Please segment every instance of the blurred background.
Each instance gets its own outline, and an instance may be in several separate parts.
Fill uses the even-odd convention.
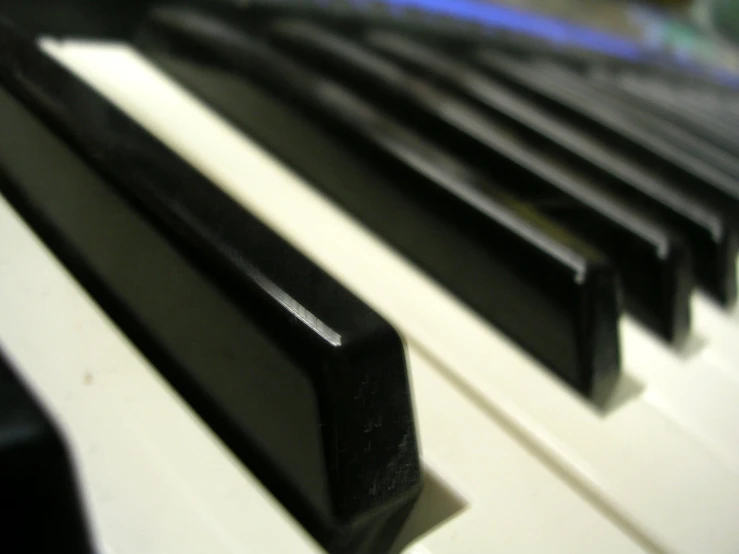
[[[659,50],[667,50],[674,56],[739,71],[739,0],[657,0],[637,2],[622,0],[485,0],[475,1],[499,4],[502,9],[551,18],[565,23],[585,26]],[[151,0],[0,0],[0,12],[19,22],[32,32],[50,34],[77,34],[124,38],[130,35]],[[445,0],[449,8],[454,9],[455,0]],[[334,0],[338,4],[348,4],[350,0]],[[209,0],[215,2],[228,0]],[[290,0],[298,3],[302,0]]]

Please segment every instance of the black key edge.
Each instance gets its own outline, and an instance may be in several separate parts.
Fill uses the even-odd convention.
[[[311,377],[314,383],[322,383],[321,391],[363,386],[368,375],[367,361],[357,364],[357,371],[347,371],[346,362],[353,363],[376,348],[382,351],[392,349],[380,374],[383,399],[391,398],[389,418],[403,428],[399,437],[375,445],[374,464],[386,457],[370,480],[355,473],[367,465],[350,467],[342,436],[361,436],[369,422],[356,420],[361,416],[373,421],[373,410],[384,404],[378,403],[362,414],[325,422],[322,432],[328,463],[335,464],[329,485],[337,501],[331,508],[335,524],[316,520],[303,500],[292,500],[277,484],[281,478],[277,469],[268,476],[266,456],[255,447],[249,456],[237,447],[240,432],[227,415],[212,407],[211,402],[190,376],[177,375],[176,352],[160,341],[114,286],[121,285],[121,276],[103,275],[85,259],[85,255],[65,233],[65,225],[76,226],[74,219],[57,226],[39,199],[31,199],[8,174],[0,182],[4,194],[104,308],[191,404],[221,430],[222,437],[240,456],[253,457],[259,475],[323,544],[336,552],[359,552],[368,547],[365,539],[372,537],[388,542],[409,511],[420,491],[420,468],[402,340],[392,328],[338,285],[334,284],[335,296],[367,313],[363,317],[373,324],[362,333],[347,333],[346,349],[332,350],[324,342],[313,347],[309,355],[327,364],[301,366],[315,372]],[[134,178],[146,182],[149,170],[155,169],[154,180],[170,178],[179,185],[176,208],[192,208],[197,216],[198,206],[210,203],[218,217],[209,221],[214,232],[229,230],[230,218],[236,217],[237,223],[249,220],[245,212],[123,115],[35,48],[33,44],[10,28],[1,27],[0,82],[12,89],[22,102],[32,106],[76,147],[73,153],[110,178],[118,205],[140,221],[148,221],[148,233],[155,227],[159,233],[150,235],[189,262],[212,287],[214,281],[201,275],[204,268],[219,279],[226,297],[243,307],[244,290],[240,290],[239,270],[227,272],[233,245],[221,241],[218,250],[202,254],[202,247],[187,234],[188,219],[169,213],[175,220],[152,217],[135,196],[131,198],[110,171],[120,168],[120,161],[140,161],[121,145],[144,143],[146,152],[161,157],[155,165],[134,166]],[[105,123],[114,136],[92,136],[73,127],[75,120],[65,120],[64,108],[101,109],[108,118]],[[42,84],[50,80],[71,95],[64,99],[44,97]],[[150,275],[163,291],[172,288],[174,275]],[[187,204],[186,184],[200,188],[199,204]],[[312,277],[323,284],[334,281],[306,260],[301,263],[314,269]],[[302,256],[275,235],[273,241],[298,259]],[[280,323],[273,321],[267,327],[267,335],[278,342],[282,339],[274,334]],[[192,317],[198,299],[192,299],[194,303],[184,307],[179,316]],[[327,406],[327,398],[320,398],[322,409],[346,408],[347,402]],[[100,257],[93,262],[105,264],[106,260]],[[253,220],[253,229],[264,225]],[[89,198],[96,201],[95,192]]]
[[[270,94],[243,79],[238,67],[243,67],[238,54],[231,51],[231,40],[242,41],[241,32],[229,27],[226,31],[232,39],[222,44],[223,32],[213,35],[218,43],[214,50],[201,48],[195,37],[202,37],[201,32],[208,33],[221,24],[206,14],[206,21],[198,21],[202,14],[193,10],[175,11],[156,11],[140,32],[136,42],[137,47],[161,69],[189,88],[251,136],[262,143],[284,161],[317,185],[323,180],[310,173],[296,157],[305,156],[304,152],[287,155],[276,143],[283,135],[281,130],[276,138],[274,133],[290,126],[286,123],[270,123],[270,129],[256,128],[242,117],[226,108],[199,86],[210,80],[210,89],[217,78],[224,82],[216,86],[220,94],[230,85],[229,97],[234,99],[238,96],[261,97],[262,106],[251,113],[264,114],[272,111],[304,128],[314,127],[313,123],[305,124],[304,116],[288,115],[296,106],[281,108],[267,106],[286,101],[269,99]],[[594,282],[581,297],[589,299],[579,306],[579,318],[585,318],[591,323],[574,330],[579,340],[586,344],[578,354],[570,373],[559,375],[587,397],[604,382],[611,383],[619,373],[620,360],[618,332],[616,323],[621,304],[620,295],[615,293],[618,287],[610,264],[602,267],[593,267],[587,278]],[[319,138],[315,131],[310,139],[300,139],[315,146],[323,142],[330,142],[345,153],[347,148],[340,148],[335,139]],[[227,53],[228,65],[208,57],[215,51],[220,55]],[[593,326],[593,322],[601,317],[611,319],[608,324]],[[339,200],[340,204],[356,215],[357,207],[347,206],[345,200]],[[514,340],[521,340],[521,336],[505,330]],[[391,239],[387,238],[406,255],[411,255]],[[534,353],[538,358],[551,367],[550,361]],[[607,300],[599,299],[610,288],[610,292],[606,294]],[[594,308],[596,297],[600,303],[598,309]],[[261,40],[251,35],[249,40]],[[260,42],[259,49],[267,47]],[[206,80],[201,77],[206,74],[210,75]],[[185,25],[178,30],[179,23]]]

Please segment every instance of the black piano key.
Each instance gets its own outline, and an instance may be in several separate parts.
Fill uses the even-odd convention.
[[[435,49],[391,33],[375,31],[367,34],[365,39],[368,44],[427,76],[445,83],[477,105],[488,110],[489,115],[499,121],[513,125],[518,134],[537,148],[577,168],[578,173],[603,186],[641,212],[679,231],[690,246],[696,282],[723,305],[731,305],[735,302],[737,290],[736,277],[736,259],[739,243],[735,230],[725,221],[725,217],[696,197],[677,190],[648,168],[612,151],[607,142],[581,135],[566,119],[548,114],[473,67],[449,58]]]
[[[687,336],[690,326],[690,299],[692,276],[687,250],[680,240],[631,211],[629,207],[545,154],[538,155],[504,123],[492,121],[484,112],[466,103],[457,96],[414,76],[397,65],[359,44],[311,23],[292,20],[276,22],[269,26],[271,42],[342,80],[427,137],[493,176],[510,192],[564,227],[585,237],[617,262],[624,286],[626,305],[637,317],[668,341],[679,343]]]
[[[1,551],[10,554],[84,554],[93,552],[71,460],[61,435],[38,401],[33,396],[7,358],[0,352],[0,512],[2,519]]]
[[[415,135],[341,86],[293,62],[262,41],[220,20],[191,10],[157,11],[139,38],[139,45],[161,67],[220,110],[227,117],[338,202],[459,297],[549,366],[557,375],[586,395],[597,395],[611,384],[619,368],[617,289],[613,269],[602,255],[472,172],[454,158]]]
[[[637,125],[599,94],[593,91],[572,73],[553,70],[551,64],[535,64],[531,66],[500,55],[496,52],[485,50],[474,55],[475,61],[524,97],[530,98],[550,112],[567,119],[570,123],[590,136],[598,136],[614,150],[632,157],[650,168],[676,187],[709,202],[727,214],[731,221],[739,221],[739,179],[702,160],[690,151],[677,148],[664,138]]]
[[[31,42],[2,24],[0,33],[0,189],[102,306],[209,425],[329,552],[381,552],[386,550],[420,491],[420,465],[403,343],[392,327],[343,287],[99,95],[38,50]]]

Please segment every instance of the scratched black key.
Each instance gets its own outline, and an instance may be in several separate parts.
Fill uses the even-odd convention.
[[[616,376],[619,364],[617,320],[619,307],[613,269],[603,256],[521,202],[516,201],[451,156],[427,142],[340,85],[292,61],[265,42],[223,21],[191,11],[158,11],[138,43],[159,65],[220,110],[224,115],[323,190],[490,321],[497,325],[583,394],[596,395]],[[197,62],[186,53],[196,52]]]
[[[694,273],[697,283],[722,304],[732,305],[736,298],[736,257],[739,246],[736,234],[724,216],[698,198],[677,190],[648,168],[611,150],[609,144],[595,137],[586,137],[571,126],[567,119],[547,113],[473,67],[451,59],[435,49],[394,34],[375,31],[365,35],[366,42],[399,62],[451,87],[476,105],[486,109],[489,116],[515,128],[517,134],[538,149],[575,167],[577,172],[628,202],[634,211],[645,214],[677,230],[686,240],[691,249]]]
[[[0,190],[184,398],[329,552],[385,552],[419,492],[420,466],[403,344],[393,328],[343,287],[117,109],[6,25],[0,26]]]
[[[296,21],[279,21],[269,26],[270,40],[281,48],[347,83],[402,121],[496,179],[508,191],[568,229],[586,238],[617,262],[624,287],[627,309],[668,341],[679,343],[687,336],[690,326],[690,299],[692,276],[687,250],[680,239],[630,210],[628,206],[580,176],[558,160],[539,153],[518,137],[510,125],[492,120],[482,110],[471,105],[456,95],[416,77],[395,63],[357,43],[311,23]]]
[[[648,130],[630,120],[624,113],[597,94],[573,74],[535,65],[531,67],[491,51],[484,50],[475,54],[475,60],[498,79],[503,80],[519,94],[531,99],[551,112],[567,119],[571,124],[590,136],[598,136],[613,149],[637,160],[656,172],[673,186],[705,200],[726,213],[732,221],[739,221],[739,179],[711,163],[703,160],[691,150],[678,148],[659,134]]]
[[[40,404],[29,391],[17,371],[0,350],[0,512],[2,516],[2,551],[14,554],[85,554],[93,552],[79,496],[74,472],[67,449],[60,434]]]

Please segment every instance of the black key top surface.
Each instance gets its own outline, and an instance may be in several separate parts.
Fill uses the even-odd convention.
[[[412,133],[347,90],[275,51],[266,43],[225,22],[190,10],[159,10],[139,38],[139,44],[159,65],[209,102],[252,137],[259,140],[462,299],[550,366],[559,376],[587,395],[608,387],[618,371],[618,302],[612,266],[599,254],[528,207],[516,201],[452,157]]]
[[[1,191],[185,399],[316,538],[331,552],[385,552],[420,491],[420,465],[403,344],[392,327],[344,288],[110,104],[6,25],[0,26],[0,161]]]
[[[2,516],[1,552],[12,554],[84,554],[92,552],[70,457],[60,434],[42,408],[21,380],[20,376],[0,349],[0,512]]]
[[[642,321],[668,341],[678,344],[686,338],[690,327],[690,296],[692,288],[692,273],[687,249],[681,240],[668,231],[641,217],[626,205],[591,181],[582,178],[559,160],[550,158],[519,138],[510,125],[490,119],[482,110],[467,103],[460,97],[413,75],[388,59],[347,38],[312,23],[280,20],[268,26],[271,42],[346,83],[406,124],[492,177],[509,192],[569,230],[582,236],[609,255],[618,265],[625,292],[626,306]]]
[[[570,126],[566,119],[548,114],[533,104],[519,97],[472,66],[451,59],[435,49],[397,35],[384,32],[370,32],[365,37],[366,42],[396,60],[450,86],[475,104],[489,111],[491,116],[514,126],[520,136],[551,156],[574,166],[579,174],[603,187],[629,204],[631,210],[641,213],[678,231],[686,239],[691,251],[696,282],[723,305],[732,305],[736,298],[736,258],[739,240],[724,216],[697,198],[677,190],[648,168],[612,151],[606,142],[583,136]]]

